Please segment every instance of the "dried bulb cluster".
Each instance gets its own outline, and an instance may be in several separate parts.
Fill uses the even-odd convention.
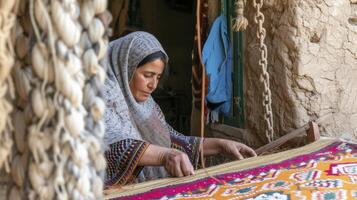
[[[31,61],[31,53],[30,48],[32,31],[28,23],[28,20],[25,1],[17,1],[18,6],[17,21],[13,31],[15,56],[16,61],[11,73],[15,88],[16,101],[12,102],[15,104],[15,109],[11,114],[14,129],[13,134],[15,145],[11,167],[11,179],[13,183],[9,193],[8,199],[24,199],[25,192],[25,188],[27,184],[28,169],[29,147],[27,140],[27,127],[31,121],[32,113],[30,104],[33,76],[30,65]]]
[[[11,104],[11,100],[14,88],[11,83],[12,81],[10,73],[13,68],[15,60],[14,43],[15,43],[13,34],[12,34],[16,24],[17,0],[11,1],[0,1],[0,20],[1,24],[0,29],[0,92],[0,171],[5,165],[5,169],[8,173],[10,170],[10,160],[11,148],[13,144],[13,140],[11,132],[12,130],[12,124],[10,118],[10,113],[13,108]]]
[[[106,74],[104,67],[100,64],[105,55],[108,43],[108,27],[109,21],[104,21],[111,18],[106,9],[107,4],[106,0],[88,0],[86,1],[82,1],[80,19],[81,24],[84,29],[81,36],[80,43],[83,51],[82,60],[86,79],[84,87],[83,105],[88,114],[86,118],[85,131],[88,135],[86,136],[85,145],[87,147],[90,164],[95,167],[89,172],[96,175],[91,177],[90,182],[91,191],[93,192],[95,196],[102,196],[103,183],[98,172],[104,171],[106,164],[103,154],[103,150],[99,142],[102,138],[104,134],[104,124],[102,120],[104,113],[105,105],[101,97],[100,91],[104,84]],[[108,17],[102,17],[103,15]]]
[[[100,63],[105,55],[107,45],[108,23],[103,21],[102,15],[107,15],[107,0],[55,0],[51,1],[43,0],[25,0],[20,2],[19,19],[16,29],[15,49],[18,60],[12,73],[18,98],[16,102],[18,108],[13,115],[16,120],[15,136],[16,152],[14,159],[12,178],[15,184],[11,189],[9,198],[16,199],[26,196],[30,199],[101,199],[103,186],[101,175],[106,165],[100,141],[104,134],[104,124],[102,120],[105,106],[100,96],[100,90],[104,83],[105,77],[105,70]],[[29,179],[24,179],[27,175]]]

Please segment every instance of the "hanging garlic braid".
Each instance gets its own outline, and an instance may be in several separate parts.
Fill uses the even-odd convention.
[[[105,71],[99,63],[104,56],[107,46],[107,23],[103,23],[107,4],[106,0],[55,0],[51,1],[43,0],[21,0],[20,25],[17,38],[22,40],[21,44],[26,44],[18,62],[12,74],[15,81],[16,91],[18,96],[17,109],[14,114],[18,121],[15,127],[15,138],[19,138],[16,147],[16,154],[12,164],[12,179],[15,183],[11,190],[9,199],[19,199],[25,197],[31,199],[102,199],[103,184],[100,174],[105,170],[105,162],[102,147],[100,142],[104,133],[104,126],[101,120],[104,110],[104,104],[100,96],[100,89],[104,83]]]
[[[11,148],[13,144],[12,134],[11,133],[12,129],[12,125],[11,121],[10,114],[13,108],[9,99],[14,97],[14,91],[11,78],[10,73],[15,61],[15,54],[13,46],[14,36],[12,33],[16,23],[17,1],[15,0],[13,1],[1,1],[0,4],[0,171],[4,167],[6,172],[10,172],[10,166],[9,162],[10,160]]]

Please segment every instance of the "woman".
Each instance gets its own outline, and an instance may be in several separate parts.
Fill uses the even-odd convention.
[[[107,109],[105,114],[106,132],[104,138],[106,148],[105,155],[107,160],[106,185],[125,184],[133,181],[138,182],[170,176],[179,177],[193,175],[199,161],[199,154],[200,138],[185,136],[177,132],[165,122],[164,116],[159,107],[151,97],[151,93],[155,90],[165,68],[168,62],[168,57],[160,44],[154,36],[145,32],[135,32],[110,43],[105,63],[107,67],[107,79],[105,85],[104,97],[106,101]],[[204,155],[207,156],[221,153],[234,156],[238,159],[243,159],[243,155],[256,156],[255,151],[243,144],[229,140],[210,138],[205,138],[203,142]]]

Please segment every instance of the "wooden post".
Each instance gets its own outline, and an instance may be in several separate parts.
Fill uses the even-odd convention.
[[[318,124],[312,121],[310,121],[309,124],[309,129],[307,131],[307,140],[310,144],[311,143],[320,139],[320,134]]]

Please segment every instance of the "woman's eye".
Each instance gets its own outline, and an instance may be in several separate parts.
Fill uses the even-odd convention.
[[[147,78],[151,78],[153,76],[150,74],[144,74],[144,77]]]

